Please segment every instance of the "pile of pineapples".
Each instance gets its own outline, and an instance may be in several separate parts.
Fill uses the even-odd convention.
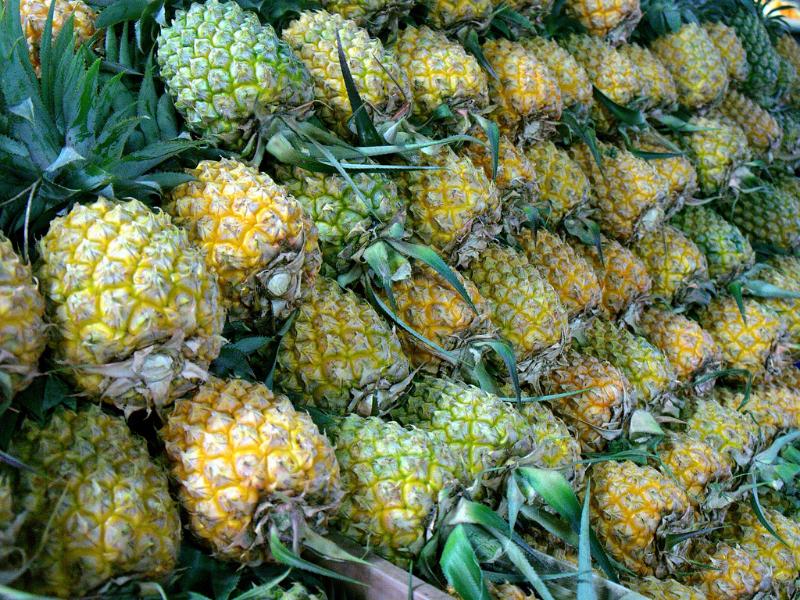
[[[405,568],[417,563],[459,499],[480,502],[509,517],[509,484],[518,468],[552,472],[590,503],[590,525],[627,586],[650,598],[792,598],[800,575],[800,516],[792,478],[764,467],[790,446],[800,419],[800,220],[800,46],[780,22],[751,1],[613,0],[322,0],[317,8],[213,0],[162,3],[5,0],[0,38],[0,324],[0,597],[16,589],[63,598],[115,593],[130,582],[175,582],[181,546],[192,544],[222,561],[254,566],[329,547],[321,536],[342,533]],[[520,540],[569,563],[578,555],[570,544],[532,520],[519,519]],[[496,598],[541,597],[517,584],[479,583]],[[263,591],[266,598],[317,598],[299,583]],[[546,513],[543,499],[525,498]]]

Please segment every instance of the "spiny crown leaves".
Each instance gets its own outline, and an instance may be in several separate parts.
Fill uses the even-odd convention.
[[[691,6],[684,2],[677,0],[643,0],[641,4],[643,18],[637,30],[638,37],[645,42],[679,30],[686,23],[697,22],[697,17]]]

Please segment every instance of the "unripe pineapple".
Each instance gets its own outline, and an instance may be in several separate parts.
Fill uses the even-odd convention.
[[[628,311],[635,315],[643,303],[648,300],[652,285],[652,281],[645,265],[632,251],[610,238],[601,237],[602,255],[597,247],[576,243],[574,247],[580,255],[584,257],[593,268],[601,284],[602,294],[601,308],[607,318],[615,318]]]
[[[119,202],[101,198],[89,205],[75,205],[67,215],[52,220],[48,233],[38,242],[41,260],[37,272],[48,307],[48,315],[54,326],[52,348],[82,391],[95,398],[113,403],[128,413],[153,406],[162,407],[189,391],[205,379],[208,364],[217,357],[223,341],[221,336],[225,315],[215,274],[207,268],[201,252],[191,245],[185,232],[172,223],[167,213],[155,213],[137,200]]]
[[[668,194],[664,207],[665,212],[669,215],[679,211],[683,206],[685,201],[692,198],[698,187],[698,179],[697,172],[691,161],[684,155],[651,158],[649,163],[661,177],[665,179],[668,185]],[[647,152],[662,154],[674,154],[675,149],[669,147],[655,135],[642,134],[634,137],[634,144],[637,149]]]
[[[602,297],[602,289],[597,276],[589,262],[558,235],[544,229],[535,230],[523,229],[515,238],[526,257],[546,278],[556,291],[569,317],[573,318],[592,311],[599,305]]]
[[[398,19],[406,16],[413,7],[414,2],[409,0],[322,0],[321,4],[324,9],[332,13],[337,13],[347,19],[355,21],[359,26],[364,27],[374,35],[385,29],[391,29],[396,26]]]
[[[749,98],[731,89],[726,95],[719,107],[720,112],[728,119],[740,126],[747,136],[748,144],[756,153],[769,155],[780,147],[783,133],[781,128],[773,116]]]
[[[550,141],[535,143],[525,149],[525,153],[532,163],[539,183],[539,197],[535,206],[542,215],[543,219],[554,226],[559,224],[566,216],[582,207],[588,202],[591,190],[588,179],[580,167],[565,150],[557,147]]]
[[[791,344],[800,344],[800,298],[778,298],[761,298],[760,302],[777,313],[786,326],[788,339]],[[773,285],[787,292],[800,293],[800,280],[789,276],[783,271],[771,265],[766,265],[758,271],[756,276],[759,280]],[[777,257],[778,261],[783,257]]]
[[[362,415],[381,414],[389,410],[410,380],[408,359],[403,355],[399,340],[394,332],[366,301],[358,297],[351,291],[341,289],[335,281],[321,276],[301,306],[290,329],[283,338],[278,354],[275,378],[276,386],[287,394],[300,398],[303,402],[340,415],[354,412]]]
[[[777,249],[785,253],[791,253],[800,248],[800,194],[785,183],[780,182],[776,185],[766,184],[759,188],[722,202],[720,208],[721,214],[741,229],[750,239],[753,245]]]
[[[498,191],[481,168],[475,166],[468,157],[459,157],[449,148],[440,148],[434,155],[419,155],[418,161],[419,166],[435,166],[439,169],[406,171],[397,176],[398,187],[408,202],[408,220],[417,236],[426,244],[431,246],[460,266],[466,264],[483,250],[490,239],[500,232],[501,202]]]
[[[671,72],[677,87],[679,103],[693,111],[714,103],[725,93],[728,83],[727,68],[720,53],[705,30],[696,23],[685,23],[678,30],[656,38],[650,45],[651,50]]]
[[[715,545],[698,543],[690,556],[693,561],[708,568],[694,569],[688,579],[704,591],[708,600],[745,600],[758,597],[759,593],[769,590],[771,582],[770,567],[758,557],[740,546],[721,543]]]
[[[411,97],[408,82],[394,55],[385,49],[379,39],[370,37],[367,31],[351,20],[325,11],[304,11],[282,31],[282,37],[298,55],[312,76],[314,97],[318,106],[317,114],[328,125],[341,135],[347,135],[350,130],[349,122],[352,112],[338,55],[338,39],[345,55],[352,78],[369,114],[375,122],[393,119],[409,110]]]
[[[587,111],[593,102],[592,84],[586,71],[573,56],[553,40],[541,37],[520,38],[519,43],[546,65],[555,78],[561,93],[563,107],[568,108],[575,108],[581,111]]]
[[[482,52],[497,76],[489,79],[490,98],[497,107],[493,114],[502,130],[510,136],[541,137],[541,131],[549,128],[543,121],[556,121],[560,118],[562,110],[562,97],[556,78],[543,62],[521,44],[504,39],[493,39],[483,42]]]
[[[684,136],[683,141],[685,148],[697,171],[701,189],[707,194],[714,194],[728,187],[733,173],[751,157],[747,139],[741,128],[734,123],[725,123],[718,119],[703,117],[694,117],[689,122],[698,129]]]
[[[636,44],[620,46],[619,51],[634,65],[644,109],[649,110],[659,108],[669,109],[674,107],[678,100],[678,94],[675,82],[672,75],[665,65],[652,53],[647,49]]]
[[[55,39],[69,19],[73,18],[73,31],[76,47],[90,40],[96,32],[95,23],[97,16],[93,9],[81,0],[56,0],[52,24],[52,35]],[[50,6],[50,2],[39,0],[20,0],[19,9],[22,28],[28,45],[30,61],[38,73],[40,65],[40,53],[45,26]]]
[[[705,593],[699,588],[682,584],[673,579],[660,579],[650,576],[649,577],[637,578],[626,585],[637,592],[652,600],[707,600]]]
[[[800,158],[800,112],[793,109],[782,111],[773,111],[771,114],[778,124],[782,131],[781,144],[776,159],[787,162],[795,165]]]
[[[730,81],[735,82],[743,82],[747,80],[750,70],[750,66],[747,60],[747,55],[743,46],[734,29],[720,22],[708,22],[703,24],[703,27],[725,63]]]
[[[489,303],[493,322],[503,337],[510,342],[517,355],[518,366],[524,377],[535,377],[542,362],[547,362],[560,352],[566,340],[567,314],[562,306],[554,289],[527,259],[525,255],[509,247],[491,244],[470,266],[466,274],[475,284],[481,294]]]
[[[176,565],[181,537],[181,526],[177,507],[170,496],[166,474],[151,461],[145,441],[131,433],[123,419],[104,414],[98,406],[90,405],[77,412],[62,408],[57,409],[45,426],[27,420],[21,434],[12,444],[11,453],[31,469],[20,469],[15,495],[28,512],[20,537],[32,560],[22,582],[23,587],[38,594],[68,598],[82,597],[111,580],[124,577],[149,580],[165,578]]]
[[[427,20],[437,29],[458,29],[464,27],[468,27],[478,30],[485,28],[488,24],[494,8],[492,0],[424,0],[420,3],[427,8]]]
[[[723,283],[733,279],[751,267],[755,261],[755,253],[748,240],[736,226],[728,222],[712,209],[704,206],[688,206],[673,218],[672,223],[684,232],[700,249],[706,256],[710,278]]]
[[[10,241],[0,232],[0,398],[6,390],[16,394],[29,385],[37,373],[38,360],[46,346],[46,332],[43,318],[45,309],[44,301],[33,278],[31,268],[16,255]]]
[[[166,86],[190,129],[200,134],[216,136],[233,149],[241,147],[256,125],[256,120],[273,114],[296,110],[314,100],[309,72],[269,25],[261,25],[255,12],[245,11],[235,2],[210,1],[203,3],[193,3],[188,10],[178,10],[171,24],[161,29],[156,57]]]
[[[596,219],[604,233],[624,242],[633,239],[642,232],[656,228],[665,217],[661,206],[669,195],[668,182],[645,160],[637,157],[629,151],[610,145],[598,143],[602,161],[602,168],[598,166],[588,146],[582,144],[572,147],[573,156],[586,174],[592,185],[594,193],[590,201],[597,210]]]
[[[456,474],[459,469],[459,459],[432,434],[420,429],[405,428],[395,422],[385,422],[376,417],[364,418],[351,414],[329,430],[336,443],[336,456],[341,469],[344,497],[336,518],[336,526],[357,541],[374,549],[394,562],[404,564],[414,559],[425,543],[428,527],[435,518],[438,502],[446,493],[446,488],[456,481]]]
[[[212,378],[192,396],[177,401],[160,434],[171,462],[172,477],[179,484],[181,501],[190,518],[190,525],[194,534],[211,547],[217,557],[244,563],[257,563],[270,558],[265,534],[273,527],[294,542],[302,541],[296,525],[304,520],[323,525],[328,513],[334,510],[341,494],[338,467],[331,444],[321,435],[308,414],[296,411],[287,397],[273,394],[265,385],[233,379],[228,381]]]
[[[423,26],[419,28],[409,26],[399,34],[393,49],[400,67],[408,79],[413,97],[413,106],[414,114],[425,118],[442,105],[447,105],[452,111],[483,109],[489,104],[487,75],[472,55],[467,53],[459,43],[449,40],[445,34]]]
[[[681,303],[692,298],[692,293],[709,287],[709,279],[707,261],[700,249],[685,235],[679,229],[666,225],[659,230],[644,233],[632,246],[633,250],[646,266],[652,281],[652,293],[663,298],[669,302]]]
[[[726,457],[732,469],[745,467],[750,463],[758,441],[758,427],[752,420],[735,409],[721,403],[712,397],[711,399],[697,399],[686,408],[685,430],[688,435],[709,445]]]
[[[664,547],[664,536],[686,525],[691,513],[691,504],[687,496],[672,480],[650,467],[637,465],[629,461],[621,462],[606,461],[595,464],[591,471],[593,493],[591,498],[595,529],[606,550],[629,569],[638,574],[663,576],[669,571],[670,563],[680,561],[681,545],[671,548]]]
[[[642,16],[639,0],[567,0],[566,5],[567,14],[575,18],[592,36],[606,37],[615,43],[624,42],[637,25]]]
[[[662,440],[657,449],[660,461],[659,468],[664,475],[674,479],[687,496],[689,500],[695,507],[702,505],[712,484],[727,483],[732,477],[731,468],[726,456],[711,446],[702,441],[681,433],[673,433]]]

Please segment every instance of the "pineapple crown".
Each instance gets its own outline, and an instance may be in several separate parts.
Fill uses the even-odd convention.
[[[685,24],[698,22],[698,18],[695,12],[695,4],[691,4],[684,0],[642,0],[641,7],[643,14],[643,18],[637,29],[635,37],[640,41],[646,42],[678,30]]]

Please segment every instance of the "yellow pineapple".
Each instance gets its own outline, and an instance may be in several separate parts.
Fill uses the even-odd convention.
[[[747,60],[747,55],[741,41],[736,34],[736,30],[721,22],[707,22],[702,25],[712,42],[719,52],[727,68],[728,75],[731,81],[741,83],[746,81],[750,72],[750,66]]]
[[[750,463],[758,441],[758,429],[751,419],[734,409],[722,404],[714,399],[695,399],[686,407],[685,430],[690,437],[704,442],[723,454],[728,461],[732,469],[745,467]]]
[[[573,436],[565,423],[553,414],[549,408],[539,401],[519,403],[515,405],[518,411],[527,421],[527,431],[532,441],[533,451],[524,458],[524,463],[533,465],[540,468],[558,470],[576,487],[581,484],[585,469],[581,463],[581,446]]]
[[[561,92],[562,102],[565,108],[575,108],[581,111],[589,110],[593,102],[592,84],[588,74],[575,58],[553,40],[541,37],[520,38],[520,44],[545,64],[555,78]]]
[[[698,188],[698,180],[697,171],[687,156],[683,155],[651,158],[648,162],[656,171],[662,177],[666,180],[669,190],[664,207],[665,212],[669,215],[676,213],[682,208],[686,200],[691,199]],[[661,154],[674,154],[675,149],[668,147],[657,135],[641,134],[633,137],[634,146],[638,149],[647,152]]]
[[[644,109],[649,110],[660,108],[668,110],[677,104],[678,96],[676,85],[670,72],[664,64],[652,53],[647,49],[635,43],[619,47],[619,51],[634,65]]]
[[[673,579],[659,579],[655,577],[650,576],[634,579],[625,585],[652,600],[707,600],[707,597],[703,591],[696,587],[685,585]]]
[[[95,22],[98,16],[91,7],[81,0],[55,0],[54,14],[52,24],[52,35],[54,39],[71,17],[73,19],[74,37],[76,46],[89,41],[96,33]],[[20,17],[23,31],[28,45],[31,63],[38,72],[40,65],[40,50],[46,22],[50,6],[50,2],[39,0],[20,0],[19,5]]]
[[[770,567],[757,556],[747,551],[740,546],[721,543],[714,545],[705,543],[696,545],[697,549],[692,552],[691,559],[707,568],[693,570],[689,580],[704,591],[708,600],[745,600],[757,597],[758,592],[765,592],[770,589],[771,579]]]
[[[692,504],[696,507],[702,505],[712,484],[725,483],[732,478],[731,467],[725,456],[716,449],[702,441],[681,433],[673,433],[661,441],[657,449],[660,465],[659,469],[665,475],[673,479],[685,493]]]
[[[636,26],[642,16],[639,0],[567,0],[566,5],[567,13],[578,21],[591,35],[608,38],[615,43],[624,42]]]
[[[744,391],[729,388],[717,387],[713,390],[712,398],[727,408],[735,410],[749,417],[753,422],[758,424],[759,432],[766,441],[770,441],[781,431],[794,426],[797,413],[799,409],[793,405],[797,400],[797,393],[790,388],[777,384],[770,384],[760,383],[752,386],[749,397],[745,396]]]
[[[525,148],[525,154],[532,162],[539,186],[539,197],[536,205],[544,220],[550,224],[557,225],[568,215],[581,209],[588,202],[591,191],[589,181],[579,165],[570,157],[568,153],[551,142],[547,141],[533,144]]]
[[[427,8],[427,20],[437,29],[458,29],[464,27],[469,27],[479,30],[484,28],[488,23],[494,7],[492,0],[424,0],[420,3]]]
[[[781,127],[772,115],[761,107],[754,101],[734,90],[729,90],[719,107],[720,112],[728,119],[740,126],[745,133],[750,147],[759,154],[769,155],[780,147],[783,134]]]
[[[697,129],[683,137],[683,144],[697,171],[701,189],[707,194],[714,194],[727,188],[735,171],[750,158],[751,153],[745,133],[736,123],[724,122],[717,118],[701,117],[693,117],[689,122]]]

